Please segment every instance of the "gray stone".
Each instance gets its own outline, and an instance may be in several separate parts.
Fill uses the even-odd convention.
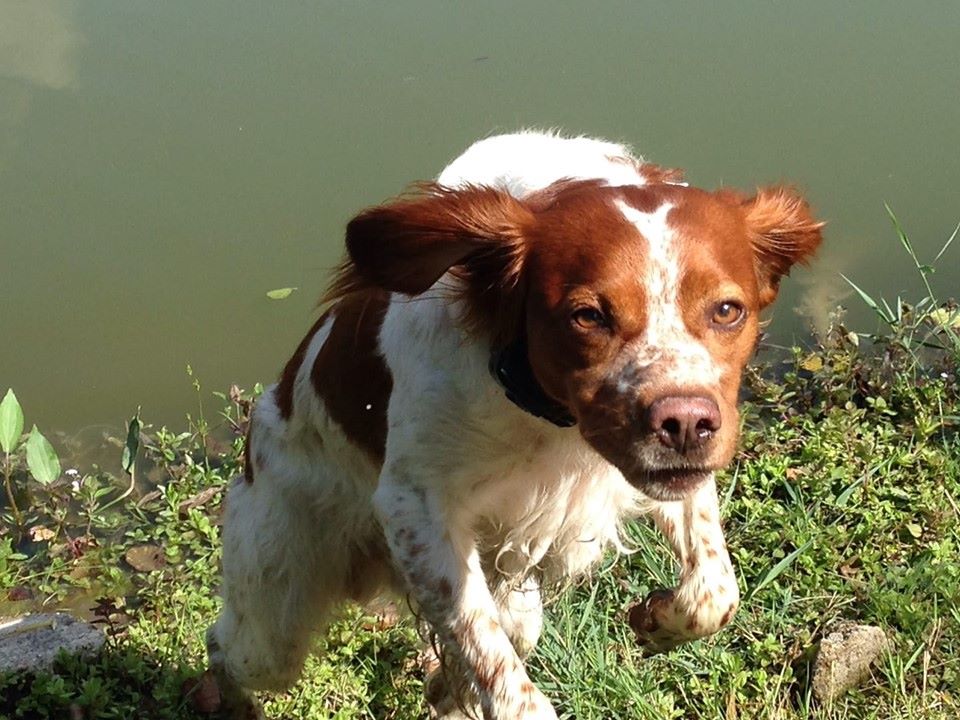
[[[9,619],[0,619],[0,672],[49,669],[60,650],[73,654],[89,655],[97,652],[105,642],[105,635],[100,629],[64,613],[28,615]]]
[[[821,703],[828,703],[846,691],[857,686],[869,675],[870,667],[889,646],[889,641],[881,628],[849,622],[842,622],[833,626],[822,640],[813,667],[812,689],[815,696]]]

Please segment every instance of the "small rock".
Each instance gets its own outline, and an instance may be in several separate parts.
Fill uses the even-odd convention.
[[[104,633],[96,627],[63,613],[21,616],[17,618],[0,620],[0,672],[49,669],[61,649],[72,654],[92,654],[98,651],[105,641]]]
[[[832,627],[822,640],[813,667],[812,689],[815,696],[821,703],[826,703],[836,698],[844,692],[855,687],[868,676],[870,666],[887,649],[889,642],[883,630],[878,627],[847,622],[842,622]]]

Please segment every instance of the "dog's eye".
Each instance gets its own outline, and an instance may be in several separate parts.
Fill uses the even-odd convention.
[[[571,314],[571,319],[574,324],[583,329],[592,330],[606,326],[606,318],[599,309],[591,307],[580,307]]]
[[[719,303],[715,306],[712,315],[711,320],[714,325],[727,329],[736,325],[742,320],[745,315],[745,311],[742,305],[734,301],[727,300]]]

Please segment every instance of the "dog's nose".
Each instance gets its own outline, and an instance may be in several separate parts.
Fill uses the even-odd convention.
[[[716,402],[710,398],[695,396],[690,397],[668,396],[654,401],[648,411],[648,424],[662,444],[680,453],[684,453],[700,448],[720,429],[721,423],[720,411]]]

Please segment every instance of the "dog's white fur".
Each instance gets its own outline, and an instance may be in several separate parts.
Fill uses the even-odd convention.
[[[444,717],[459,717],[458,703],[489,720],[544,720],[557,717],[549,701],[529,680],[522,661],[536,643],[542,625],[539,584],[574,579],[589,571],[608,548],[625,550],[620,530],[625,520],[648,512],[671,542],[681,563],[680,588],[658,597],[650,607],[657,622],[648,628],[650,646],[663,648],[714,632],[731,617],[739,593],[725,548],[713,477],[682,501],[656,502],[634,489],[573,430],[559,429],[522,411],[507,400],[488,372],[489,350],[458,326],[460,311],[445,293],[428,292],[414,302],[394,295],[380,332],[380,348],[393,378],[385,461],[381,470],[332,421],[309,381],[310,368],[329,332],[332,317],[312,338],[295,383],[293,417],[282,419],[271,387],[258,402],[254,413],[251,454],[258,458],[256,482],[236,481],[227,497],[224,527],[224,611],[209,635],[211,659],[227,682],[254,689],[281,689],[296,680],[313,634],[345,600],[365,601],[387,589],[408,589],[445,650],[447,670],[430,681],[435,706]],[[551,134],[522,133],[483,140],[470,148],[438,177],[442,185],[490,184],[522,196],[562,178],[600,178],[612,185],[645,184],[637,163],[625,146],[585,138],[564,139]],[[457,282],[447,275],[439,283]]]

